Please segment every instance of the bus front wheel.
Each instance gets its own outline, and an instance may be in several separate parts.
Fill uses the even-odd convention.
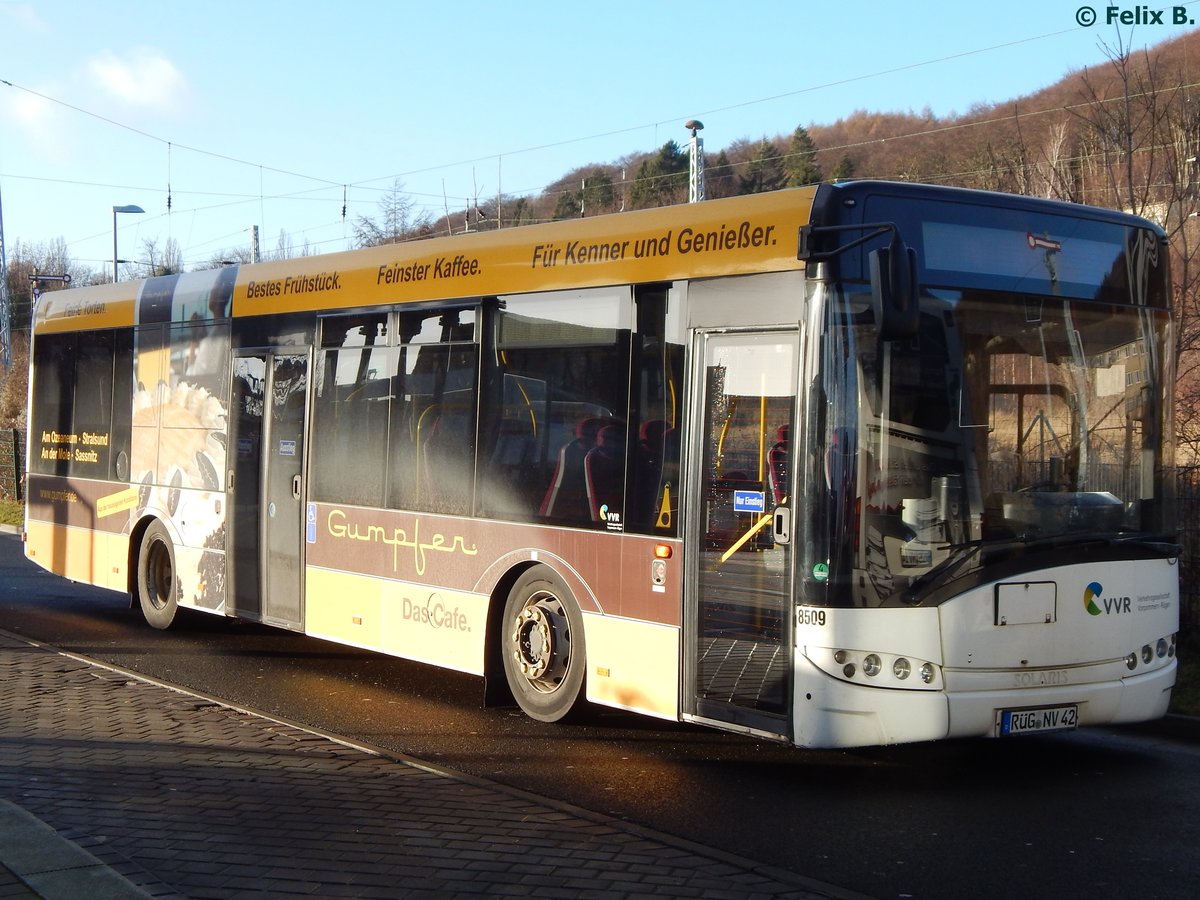
[[[178,588],[175,573],[173,546],[169,533],[161,522],[155,521],[146,529],[139,548],[137,571],[137,589],[139,605],[148,624],[157,629],[167,629],[173,622],[178,608],[177,601]]]
[[[544,566],[535,566],[522,574],[513,586],[505,605],[501,643],[506,680],[519,706],[529,717],[546,722],[560,721],[575,713],[583,706],[585,661],[583,621],[578,605],[568,587],[556,573]]]

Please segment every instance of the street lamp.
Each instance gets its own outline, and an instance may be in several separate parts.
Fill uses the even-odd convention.
[[[114,283],[118,282],[118,271],[117,232],[117,214],[121,213],[140,214],[146,211],[139,206],[135,205],[121,205],[112,207],[113,219],[113,259]]]

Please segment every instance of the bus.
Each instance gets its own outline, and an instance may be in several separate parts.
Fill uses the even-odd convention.
[[[1175,680],[1179,593],[1171,482],[1173,356],[1167,245],[1161,228],[1129,215],[1060,202],[941,187],[864,180],[57,291],[40,299],[32,333],[26,556],[65,578],[126,592],[152,627],[168,628],[185,609],[248,620],[482,677],[484,703],[515,703],[532,718],[555,723],[595,704],[807,747],[867,746],[971,736],[1002,737],[1161,717]]]

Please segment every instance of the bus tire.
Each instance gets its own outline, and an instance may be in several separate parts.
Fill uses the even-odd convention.
[[[573,594],[559,575],[547,567],[538,565],[526,570],[515,582],[506,600],[500,638],[506,680],[519,706],[530,717],[543,722],[561,721],[577,713],[584,705],[584,679],[586,664],[583,618]]]
[[[178,610],[178,589],[172,540],[165,526],[156,519],[147,528],[140,542],[137,565],[137,598],[144,617],[148,624],[157,629],[166,629],[171,626]]]

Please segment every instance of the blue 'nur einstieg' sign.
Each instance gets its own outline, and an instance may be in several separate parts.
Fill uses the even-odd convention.
[[[734,512],[761,513],[765,511],[765,497],[763,491],[734,490]]]

